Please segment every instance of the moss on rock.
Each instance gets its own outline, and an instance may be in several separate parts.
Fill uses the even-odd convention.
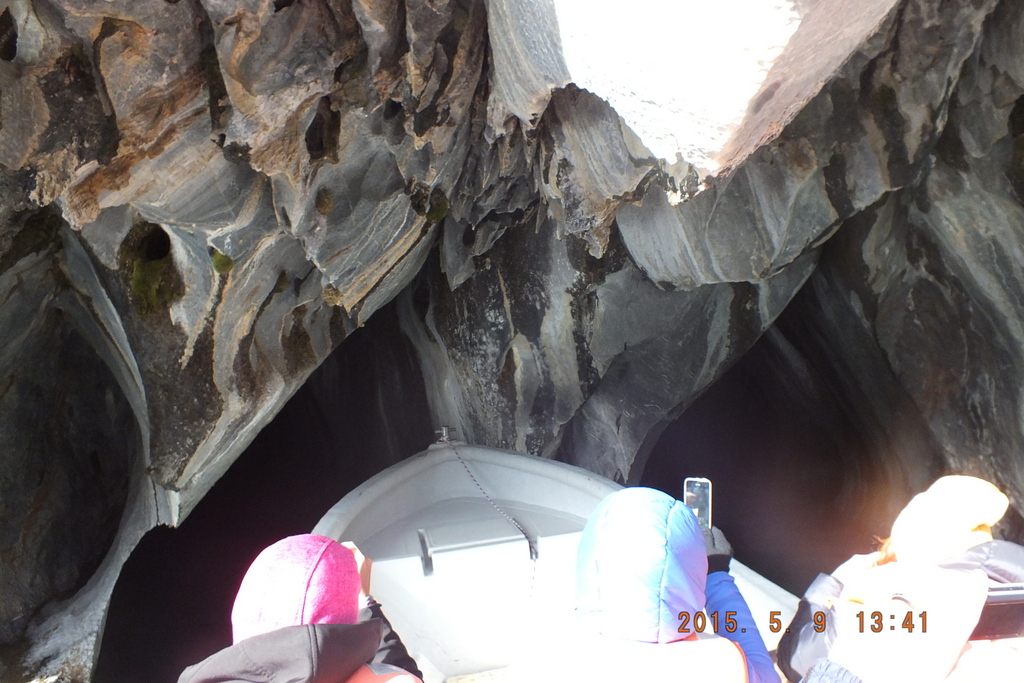
[[[214,270],[218,273],[223,275],[229,273],[235,265],[233,260],[228,256],[215,249],[211,256],[213,263]]]

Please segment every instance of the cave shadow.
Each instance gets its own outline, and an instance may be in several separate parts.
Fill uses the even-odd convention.
[[[94,680],[98,683],[174,682],[183,668],[230,644],[230,608],[242,575],[259,550],[287,535],[309,531],[332,504],[378,471],[425,448],[433,439],[426,395],[415,352],[399,327],[393,303],[344,341],[293,397],[178,529],[160,528],[147,533],[125,565],[115,589]],[[662,433],[652,449],[640,482],[679,497],[684,476],[708,476],[714,483],[714,521],[732,541],[738,559],[798,595],[819,571],[828,572],[852,554],[870,551],[888,530],[894,514],[912,492],[892,481],[885,453],[874,452],[839,382],[828,374],[828,344],[809,340],[813,300],[802,290],[776,323],[747,353]],[[802,357],[800,369],[812,388],[793,379],[793,357]]]
[[[159,527],[146,534],[124,565],[112,597],[98,662],[93,678],[94,683],[173,683],[184,668],[231,644],[230,612],[236,590],[249,564],[264,547],[287,535],[309,532],[324,513],[346,493],[384,468],[425,448],[433,439],[426,396],[413,349],[399,329],[393,305],[389,305],[343,342],[314,373],[195,508],[179,528]]]
[[[802,392],[779,348],[784,344],[791,355],[794,326],[785,317],[802,315],[787,309],[776,328],[768,332],[663,432],[652,450],[639,483],[681,498],[683,478],[700,475],[713,481],[713,524],[724,531],[740,561],[799,596],[819,572],[829,572],[853,554],[873,551],[888,533],[894,514],[913,493],[891,476],[892,469],[873,448],[841,397],[829,387],[830,379],[820,366],[811,370],[814,383],[820,390],[812,396]]]

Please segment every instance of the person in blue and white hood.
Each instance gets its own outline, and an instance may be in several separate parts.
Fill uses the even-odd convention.
[[[592,513],[582,533],[577,562],[577,612],[583,624],[573,659],[579,664],[574,680],[631,681],[678,680],[729,682],[779,683],[779,678],[748,607],[727,570],[732,550],[719,530],[703,531],[690,507],[666,494],[649,488],[625,488],[606,497]],[[694,616],[706,608],[708,615],[717,611],[721,632],[713,635],[709,621],[704,633],[694,633]],[[735,632],[726,632],[724,626],[727,612],[736,619]]]

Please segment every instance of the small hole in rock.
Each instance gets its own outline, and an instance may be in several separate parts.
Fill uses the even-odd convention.
[[[5,9],[0,16],[0,59],[9,62],[13,61],[17,54],[17,47],[18,35],[16,23],[9,9]]]
[[[1016,100],[1008,120],[1008,130],[1011,136],[1016,137],[1024,133],[1024,95]]]
[[[170,252],[171,246],[170,239],[166,232],[158,225],[151,224],[140,242],[142,258],[147,261],[156,261],[165,258]]]
[[[294,4],[294,0],[274,0],[274,9],[275,13],[280,11]]]
[[[305,134],[305,144],[311,160],[315,160],[329,156],[334,157],[337,152],[341,120],[340,113],[332,109],[329,97],[322,97],[318,104],[316,113]]]
[[[389,119],[393,118],[402,112],[402,106],[400,102],[388,99],[383,106],[383,115],[385,119]]]

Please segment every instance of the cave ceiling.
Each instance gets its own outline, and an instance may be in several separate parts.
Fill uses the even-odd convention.
[[[451,425],[464,440],[563,459],[623,482],[636,482],[660,432],[756,342],[801,289],[801,325],[835,370],[836,390],[852,402],[900,486],[922,488],[902,426],[913,422],[950,469],[992,479],[1024,506],[1024,153],[1024,4],[1007,0],[814,0],[772,4],[778,14],[753,17],[765,30],[728,31],[713,41],[687,25],[686,2],[663,14],[655,1],[585,3],[566,0],[19,0],[0,5],[0,681],[59,674],[85,682],[95,661],[106,606],[122,563],[145,532],[158,524],[178,525],[322,360],[384,305],[392,305],[417,352],[435,426]],[[743,86],[714,103],[708,97],[733,79]],[[742,72],[729,61],[736,54],[759,66]]]

